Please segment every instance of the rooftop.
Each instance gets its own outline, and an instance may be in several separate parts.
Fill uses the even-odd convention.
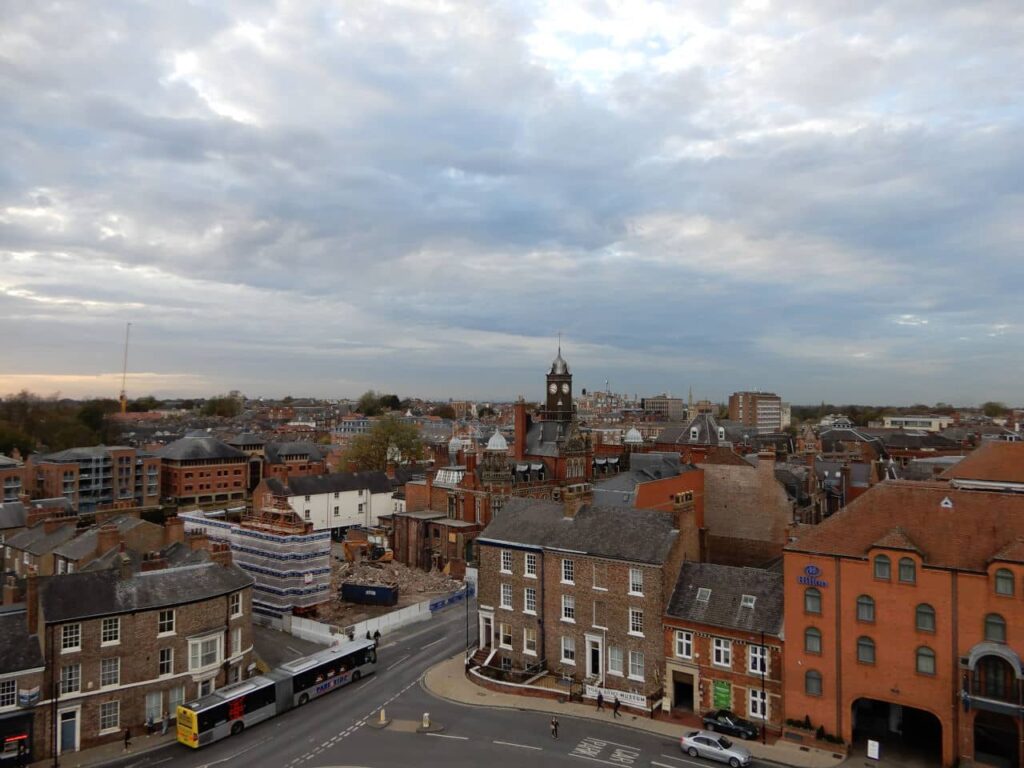
[[[958,485],[958,481],[993,483],[1024,484],[1024,442],[987,441],[941,475],[940,477],[951,481],[954,486]]]
[[[30,636],[27,623],[25,606],[21,604],[0,607],[0,675],[12,674],[21,671],[32,669],[40,669],[45,665],[38,640]]]
[[[668,616],[686,621],[752,632],[762,632],[776,637],[781,632],[783,620],[783,576],[779,572],[747,567],[737,567],[707,563],[687,562],[682,566],[676,586],[666,611]],[[700,589],[708,590],[707,600],[697,600],[697,594]],[[744,596],[753,599],[753,607],[744,606]]]
[[[207,436],[187,436],[162,447],[156,454],[161,458],[167,460],[197,460],[243,458],[248,457],[245,453],[215,438]]]

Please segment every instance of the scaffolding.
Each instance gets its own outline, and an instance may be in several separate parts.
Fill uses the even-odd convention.
[[[331,542],[329,531],[315,532],[288,507],[270,506],[244,514],[240,524],[210,517],[200,511],[178,513],[185,525],[186,532],[203,532],[213,541],[224,542],[230,546],[233,562],[254,577],[254,611],[271,615],[314,612],[316,606],[330,600]]]

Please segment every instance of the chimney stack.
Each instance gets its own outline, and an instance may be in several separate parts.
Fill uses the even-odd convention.
[[[169,545],[175,543],[183,543],[185,539],[184,525],[184,521],[175,515],[166,520],[164,526],[164,544]]]
[[[563,491],[563,514],[565,518],[573,519],[584,505],[590,502],[592,498],[591,485],[582,483],[566,487]]]
[[[229,544],[220,542],[215,542],[210,544],[210,552],[211,560],[225,567],[230,567],[233,563],[233,559]]]
[[[168,568],[168,562],[161,552],[147,552],[143,557],[140,566],[140,571],[145,572]]]
[[[123,580],[130,579],[132,575],[131,558],[127,553],[123,541],[120,545],[120,551],[118,564],[119,570],[119,578]]]
[[[104,523],[97,531],[97,535],[96,556],[99,557],[116,547],[121,543],[121,539],[120,532],[115,524],[111,523]]]
[[[54,533],[56,531],[68,521],[60,518],[48,518],[43,521],[44,530],[47,535]]]

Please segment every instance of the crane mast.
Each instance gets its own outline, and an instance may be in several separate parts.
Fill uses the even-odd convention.
[[[119,399],[120,403],[120,411],[123,416],[127,411],[126,379],[127,371],[128,349],[131,323],[129,321],[126,326],[123,357],[122,386]]]

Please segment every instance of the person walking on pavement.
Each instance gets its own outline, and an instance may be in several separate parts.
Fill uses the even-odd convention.
[[[620,711],[621,703],[616,695],[613,702],[613,717],[621,717]]]
[[[131,746],[131,732],[129,727],[126,727],[124,733],[124,751],[126,752],[130,750]]]
[[[603,706],[604,700],[603,695],[600,690],[597,695],[596,706],[596,711],[600,711],[603,710]]]
[[[551,722],[551,730],[552,738],[556,739],[560,738],[558,736],[559,723],[557,717],[552,717]]]
[[[162,720],[161,735],[166,735],[169,725],[169,713],[165,710],[163,713]]]

